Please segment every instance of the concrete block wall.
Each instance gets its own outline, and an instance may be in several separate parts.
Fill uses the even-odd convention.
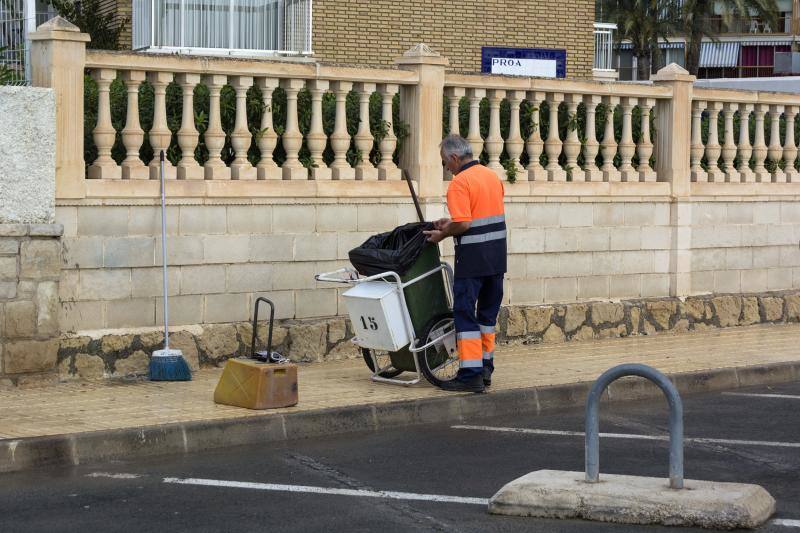
[[[509,202],[506,209],[509,232],[509,262],[507,302],[513,305],[572,302],[578,300],[668,297],[670,285],[670,253],[672,237],[669,202],[659,201],[572,202],[564,201]]]
[[[175,326],[242,322],[250,318],[255,297],[263,294],[275,301],[280,319],[311,319],[347,314],[339,296],[343,289],[314,281],[314,274],[350,265],[346,253],[372,235],[416,219],[412,204],[402,200],[321,199],[291,202],[271,201],[262,205],[225,203],[168,206],[170,321]],[[671,225],[672,203],[662,198],[584,199],[509,197],[506,208],[509,231],[509,258],[505,304],[515,306],[593,301],[669,297],[676,228]],[[155,327],[162,321],[160,222],[159,207],[150,205],[61,205],[56,216],[65,228],[60,296],[63,332]],[[691,294],[758,293],[800,288],[800,201],[704,201],[691,203]],[[452,262],[452,242],[442,246],[443,257]]]
[[[787,289],[800,287],[800,201],[780,201],[756,202],[744,200],[731,202],[693,202],[692,207],[692,230],[691,237],[692,291],[698,293],[752,293]]]
[[[287,203],[273,202],[263,205],[220,204],[208,205],[174,205],[168,207],[168,244],[170,323],[176,326],[238,322],[250,319],[255,298],[261,294],[275,301],[277,319],[300,319],[333,316],[346,313],[339,299],[340,288],[314,281],[314,274],[348,266],[347,253],[371,235],[417,218],[410,202],[340,200]],[[149,205],[60,205],[55,216],[65,227],[60,295],[62,331],[67,333],[107,329],[155,327],[162,322],[160,208]]]

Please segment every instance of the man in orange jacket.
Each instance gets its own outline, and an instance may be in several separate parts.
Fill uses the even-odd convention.
[[[504,187],[497,175],[474,159],[471,144],[459,135],[449,135],[440,144],[440,153],[444,164],[453,175],[447,194],[447,206],[451,218],[440,219],[434,223],[434,230],[426,232],[429,241],[437,243],[448,237],[455,238],[454,297],[453,308],[460,365],[456,378],[441,385],[442,390],[480,392],[490,385],[494,366],[495,326],[503,295],[503,280],[507,267],[506,227],[504,213]]]

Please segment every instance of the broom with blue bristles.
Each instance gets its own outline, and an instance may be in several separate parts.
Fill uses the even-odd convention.
[[[153,352],[149,366],[149,379],[155,381],[186,381],[191,380],[191,371],[180,350],[169,349],[168,316],[168,290],[166,232],[165,185],[164,173],[165,157],[163,149],[160,153],[161,210],[162,242],[163,288],[163,304],[164,334],[165,338],[163,350],[157,350]]]

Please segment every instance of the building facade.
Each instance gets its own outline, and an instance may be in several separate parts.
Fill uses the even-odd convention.
[[[735,18],[727,23],[721,14],[708,18],[705,23],[711,32],[717,35],[717,40],[703,39],[697,76],[701,79],[718,78],[747,78],[798,75],[789,69],[781,68],[780,63],[786,62],[792,51],[792,45],[799,40],[797,24],[800,19],[800,3],[795,0],[776,0],[778,25],[773,28],[766,22],[757,18]],[[667,40],[662,39],[660,45],[662,56],[660,63],[654,62],[652,73],[670,63],[676,63],[681,66],[685,65],[686,38],[677,35]],[[630,43],[623,41],[616,46],[614,65],[621,80],[637,80],[637,65]],[[600,9],[597,17],[604,18]]]
[[[540,49],[565,56],[565,76],[572,78],[592,78],[595,51],[594,22],[594,3],[588,0],[579,0],[567,3],[554,0],[533,1],[479,0],[412,0],[408,2],[343,0],[266,0],[262,2],[215,2],[211,0],[172,2],[161,0],[105,0],[103,10],[117,13],[118,21],[126,23],[121,45],[123,49],[177,49],[251,56],[267,51],[277,51],[286,56],[310,57],[323,62],[383,66],[391,65],[395,58],[417,43],[424,42],[449,59],[454,70],[464,72],[480,72],[482,65],[482,48],[487,47]]]

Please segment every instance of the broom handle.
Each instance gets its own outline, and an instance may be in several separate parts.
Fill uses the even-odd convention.
[[[408,185],[412,199],[416,209],[420,222],[425,222],[423,214],[411,179],[405,168],[402,172],[404,178]]]
[[[164,173],[165,155],[163,149],[160,152],[160,171],[161,193],[161,220],[162,242],[162,252],[163,300],[164,333],[165,337],[165,355],[169,355],[168,318],[168,287],[167,264],[166,229],[165,192],[165,186]]]

